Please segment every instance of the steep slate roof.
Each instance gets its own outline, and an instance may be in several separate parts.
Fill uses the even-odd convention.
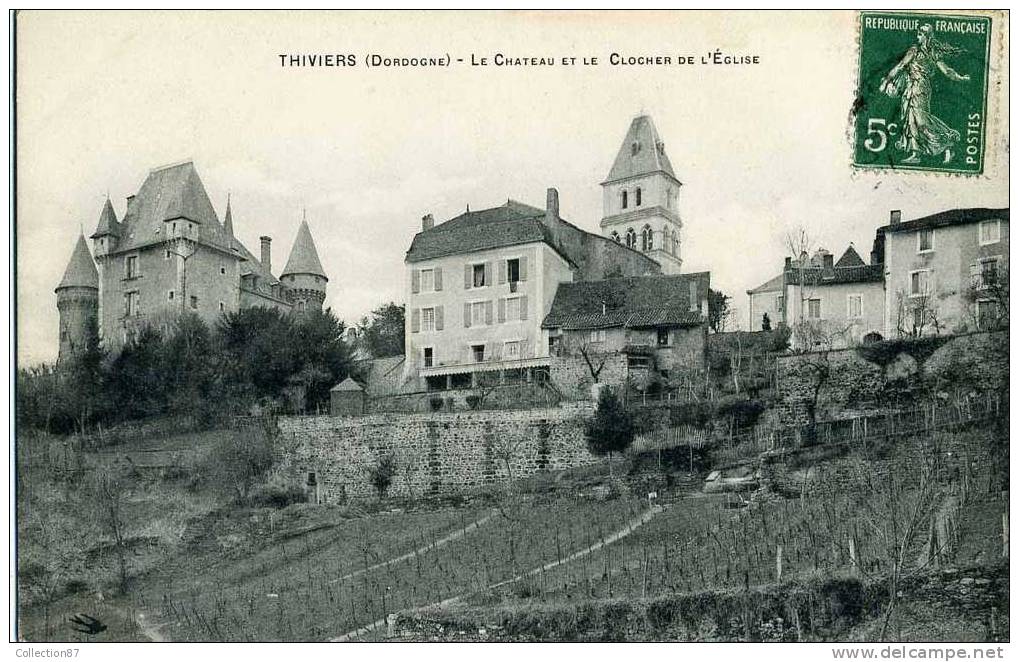
[[[747,294],[755,294],[768,292],[781,291],[784,286],[784,274],[780,274],[753,289],[747,291]]]
[[[58,292],[61,288],[74,287],[85,287],[99,289],[99,279],[98,272],[83,234],[78,239],[59,285],[55,288]]]
[[[223,225],[224,232],[229,236],[233,236],[233,230],[232,213],[230,196],[228,195],[227,203]]]
[[[838,267],[831,269],[812,267],[803,270],[803,279],[806,285],[819,285],[882,282],[884,277],[884,265],[862,265],[846,267]],[[786,272],[787,282],[794,285],[800,285],[800,270],[794,268]]]
[[[414,238],[406,256],[407,262],[417,262],[462,253],[541,241],[553,244],[542,221],[546,210],[509,200],[503,206],[477,211],[468,211],[429,230],[419,232]]]
[[[698,298],[707,297],[710,274],[706,272],[679,275],[630,277],[559,284],[549,315],[543,320],[542,328],[560,328],[568,330],[617,327],[684,326],[701,324],[703,320],[699,305],[696,311],[690,311],[689,281],[697,282]]]
[[[96,238],[107,235],[120,236],[121,232],[121,224],[118,222],[115,211],[109,198],[107,198],[101,213],[99,222],[95,232],[90,238]]]
[[[121,239],[117,247],[117,253],[164,241],[164,220],[186,219],[199,224],[194,238],[229,251],[232,244],[219,222],[213,206],[192,162],[189,161],[152,170],[129,205],[122,224]]]
[[[655,172],[663,172],[676,180],[676,178],[671,162],[665,152],[663,143],[650,116],[641,115],[633,119],[606,180],[606,183]],[[638,145],[636,153],[632,152],[634,143]]]
[[[322,266],[306,220],[302,220],[287,263],[280,275],[299,274],[311,274],[327,278]]]
[[[834,265],[836,269],[841,268],[865,266],[866,264],[856,251],[852,244],[851,244],[844,253]]]
[[[877,231],[892,233],[975,223],[986,220],[996,219],[1009,222],[1009,208],[992,209],[988,208],[965,208],[948,210],[912,220],[884,226]]]

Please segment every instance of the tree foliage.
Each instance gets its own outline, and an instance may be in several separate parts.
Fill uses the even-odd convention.
[[[709,289],[708,296],[708,320],[709,328],[712,332],[717,333],[725,331],[731,318],[732,312],[730,305],[731,297],[718,290],[713,289]]]
[[[365,349],[375,358],[394,356],[403,354],[405,350],[405,305],[390,302],[373,310],[370,317],[363,317],[358,326],[358,334],[364,344]]]
[[[611,389],[603,388],[600,392],[598,402],[598,408],[592,417],[585,422],[585,434],[589,450],[595,455],[602,456],[625,451],[632,443],[635,432],[635,425],[632,415],[623,405]]]

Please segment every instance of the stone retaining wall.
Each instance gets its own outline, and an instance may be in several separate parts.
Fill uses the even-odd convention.
[[[386,455],[393,455],[397,468],[387,495],[402,497],[416,497],[458,493],[501,484],[511,472],[514,479],[546,470],[559,470],[593,462],[587,447],[582,423],[594,412],[592,404],[582,403],[547,409],[414,414],[383,413],[357,417],[280,417],[278,424],[287,454],[277,459],[280,467],[307,484],[312,472],[319,501],[340,502],[349,497],[375,497],[376,491],[370,481],[370,473]]]

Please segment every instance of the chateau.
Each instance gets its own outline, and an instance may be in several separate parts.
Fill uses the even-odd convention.
[[[63,278],[56,290],[60,315],[59,363],[85,348],[90,334],[98,333],[106,349],[115,351],[130,341],[144,325],[164,326],[176,315],[191,311],[211,325],[224,314],[260,305],[286,311],[322,310],[328,279],[323,269],[308,224],[303,219],[286,264],[278,278],[273,273],[270,236],[262,236],[258,259],[235,236],[230,200],[221,223],[193,164],[189,161],[152,170],[136,194],[128,197],[125,214],[119,221],[111,200],[107,199],[92,237],[95,263],[83,236],[79,237]]]

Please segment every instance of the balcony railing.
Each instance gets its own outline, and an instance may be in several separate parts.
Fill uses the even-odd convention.
[[[420,375],[425,376],[435,376],[475,372],[484,372],[548,366],[550,362],[550,357],[537,357],[513,359],[487,359],[479,362],[475,361],[454,363],[446,363],[420,368]]]

